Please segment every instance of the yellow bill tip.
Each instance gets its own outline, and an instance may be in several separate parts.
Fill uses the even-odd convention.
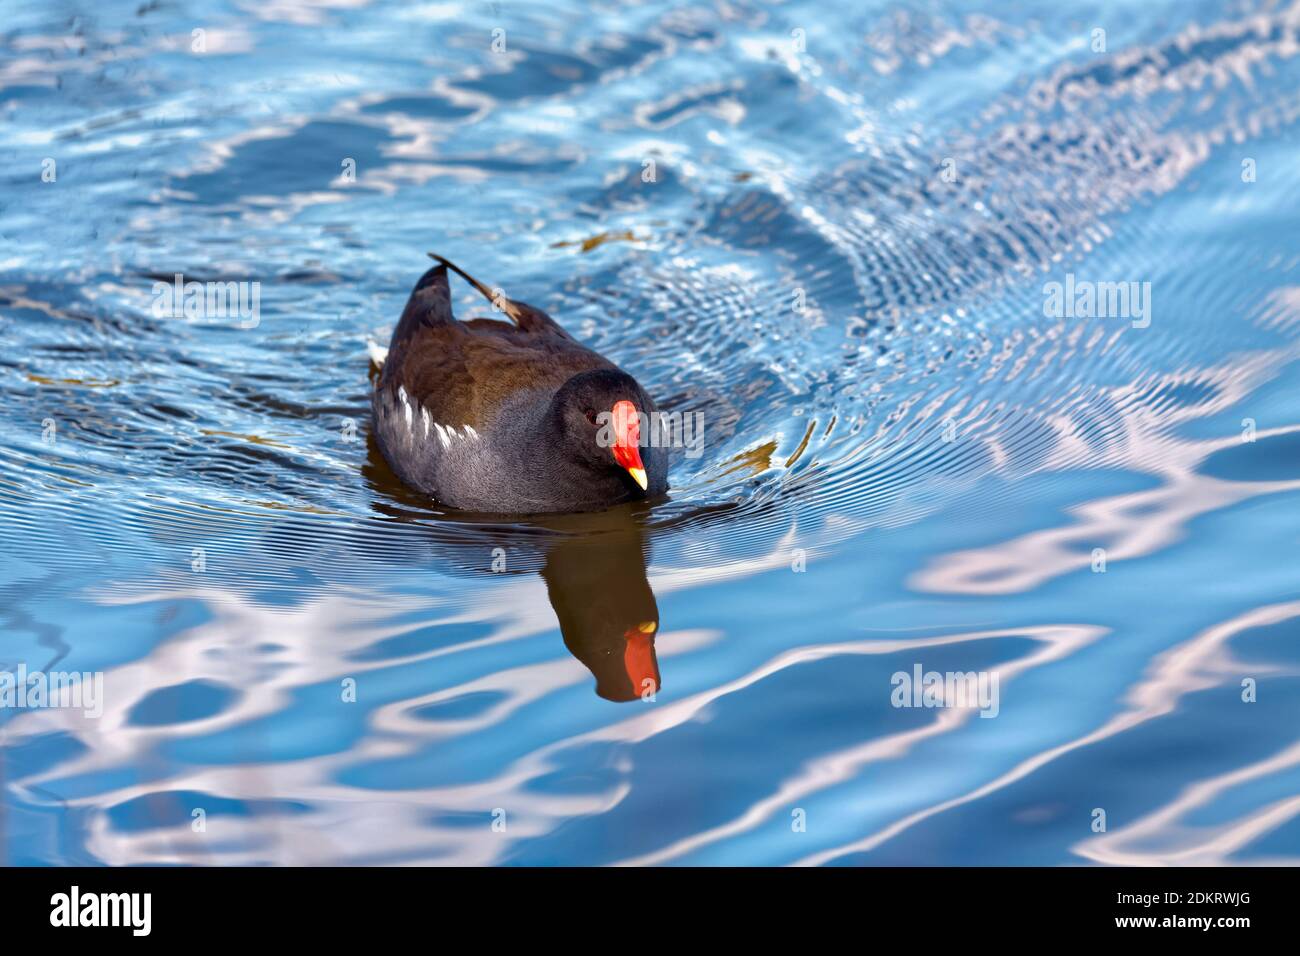
[[[646,473],[643,468],[633,468],[627,469],[629,473],[638,484],[642,490],[647,490],[648,484]]]
[[[638,625],[637,630],[644,634],[653,634],[657,629],[657,622],[649,621]]]

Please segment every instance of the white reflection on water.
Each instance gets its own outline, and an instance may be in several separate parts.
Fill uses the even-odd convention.
[[[1243,669],[1228,657],[1225,646],[1232,637],[1248,629],[1300,616],[1300,602],[1258,609],[1210,628],[1155,659],[1149,676],[1130,691],[1128,708],[1085,736],[1037,754],[1017,764],[1011,771],[968,793],[924,809],[862,839],[808,856],[801,865],[821,865],[845,854],[870,850],[930,817],[983,798],[1022,779],[1069,752],[1098,744],[1174,711],[1184,696],[1223,683],[1237,684]],[[1209,830],[1204,845],[1185,827],[1175,825],[1178,818],[1189,810],[1202,805],[1229,786],[1289,767],[1300,757],[1300,746],[1292,745],[1273,758],[1190,787],[1184,796],[1128,827],[1076,844],[1075,850],[1100,862],[1149,864],[1179,862],[1206,865],[1227,862],[1227,854],[1265,830],[1282,824],[1300,809],[1300,798],[1287,798],[1259,813]],[[1173,845],[1166,851],[1126,850],[1131,844],[1150,839],[1154,835]]]

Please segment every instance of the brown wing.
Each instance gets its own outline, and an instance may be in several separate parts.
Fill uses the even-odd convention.
[[[458,427],[467,424],[482,431],[508,397],[525,388],[555,389],[581,370],[613,366],[607,360],[573,340],[553,319],[530,306],[514,302],[516,325],[480,317],[461,324],[453,318],[447,276],[447,262],[428,271],[417,284],[394,332],[378,386],[396,393],[401,387],[439,423]]]

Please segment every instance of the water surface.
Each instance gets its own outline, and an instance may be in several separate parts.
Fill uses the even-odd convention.
[[[69,708],[0,710],[0,857],[16,864],[1241,864],[1300,861],[1300,230],[1300,5],[1281,3],[814,4],[411,3],[357,0],[100,4],[6,1],[0,31],[0,666],[104,674],[104,714],[92,720]],[[633,374],[668,408],[706,416],[703,454],[673,456],[670,500],[591,516],[508,522],[447,514],[396,484],[368,438],[369,341],[385,342],[430,249],[551,314]],[[892,674],[923,669],[998,675],[999,710],[893,707]],[[158,316],[155,287],[174,277],[260,284],[259,319]],[[1146,317],[1045,315],[1047,283],[1150,283]],[[453,284],[460,315],[483,314],[472,289]]]

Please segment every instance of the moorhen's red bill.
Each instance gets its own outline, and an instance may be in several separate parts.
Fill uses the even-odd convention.
[[[447,506],[467,511],[518,514],[588,511],[667,492],[667,454],[650,441],[648,424],[658,407],[633,377],[574,339],[540,309],[496,295],[452,263],[431,253],[438,263],[417,282],[390,341],[371,403],[378,448],[402,482]],[[461,323],[452,316],[448,268],[469,282],[512,321],[475,318]]]

